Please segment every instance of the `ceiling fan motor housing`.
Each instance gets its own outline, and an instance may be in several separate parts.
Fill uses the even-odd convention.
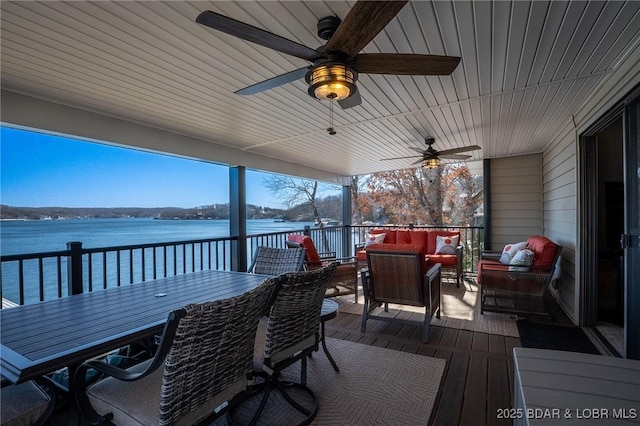
[[[341,23],[341,19],[336,16],[327,16],[319,20],[317,24],[317,33],[320,38],[325,40],[329,40],[336,30]]]

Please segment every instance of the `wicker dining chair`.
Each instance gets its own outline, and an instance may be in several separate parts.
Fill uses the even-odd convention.
[[[228,409],[250,394],[249,382],[252,378],[254,346],[259,319],[265,314],[268,303],[276,292],[282,277],[268,278],[258,287],[239,296],[223,300],[187,305],[170,313],[163,332],[158,350],[153,359],[125,370],[112,366],[101,361],[89,361],[82,364],[74,376],[75,396],[83,418],[88,424],[142,425],[182,425],[207,424],[226,413]],[[87,387],[85,381],[86,372],[90,367],[110,377]]]
[[[248,272],[259,274],[272,275],[280,275],[289,272],[300,272],[303,268],[305,257],[305,249],[301,248],[293,250],[263,246],[259,246],[256,250],[250,268],[249,266]]]
[[[269,398],[271,390],[278,389],[287,402],[307,418],[299,424],[309,424],[317,414],[318,408],[317,400],[312,390],[306,385],[307,377],[307,359],[313,352],[318,350],[320,317],[325,291],[335,272],[338,263],[334,262],[324,267],[314,270],[287,274],[271,308],[269,316],[262,319],[258,332],[254,357],[254,367],[265,381],[255,386],[254,393],[263,392],[259,407],[250,423],[252,425],[256,423]],[[299,361],[301,362],[301,374],[299,383],[280,380],[281,370]],[[286,389],[295,389],[307,395],[306,402],[299,401]]]

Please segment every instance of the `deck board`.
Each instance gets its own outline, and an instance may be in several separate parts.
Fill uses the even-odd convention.
[[[473,426],[486,424],[487,411],[487,394],[479,390],[487,389],[488,373],[488,356],[472,355],[470,360],[465,389],[464,398],[461,415],[460,425],[466,425]]]

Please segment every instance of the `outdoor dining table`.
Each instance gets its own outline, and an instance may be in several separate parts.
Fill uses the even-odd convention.
[[[20,383],[69,366],[71,375],[77,365],[89,359],[162,332],[169,312],[188,304],[223,299],[239,295],[256,287],[270,276],[265,275],[215,270],[205,270],[132,284],[38,303],[0,310],[0,374],[14,383]]]

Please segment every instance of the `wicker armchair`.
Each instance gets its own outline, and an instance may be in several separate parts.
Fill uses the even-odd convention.
[[[292,234],[288,236],[286,243],[288,248],[302,248],[306,249],[305,262],[304,267],[308,270],[316,269],[335,261],[339,262],[334,276],[327,289],[325,297],[332,297],[350,294],[354,294],[355,299],[355,303],[358,303],[358,265],[356,257],[336,258],[336,252],[326,253],[318,253],[313,241],[310,236],[296,234]]]
[[[422,342],[428,342],[430,320],[434,313],[440,319],[441,281],[441,265],[437,264],[428,269],[424,254],[418,247],[416,250],[398,251],[381,250],[373,249],[367,250],[367,258],[368,268],[361,271],[363,290],[365,299],[362,316],[361,331],[366,332],[367,319],[409,323],[413,322],[388,316],[373,315],[372,311],[381,306],[388,312],[388,303],[425,307],[425,314],[423,322]]]
[[[300,272],[303,268],[305,257],[305,248],[299,248],[295,250],[290,250],[279,248],[275,248],[263,246],[259,246],[256,250],[251,265],[247,271],[258,274],[273,275],[281,275],[290,272]]]
[[[481,313],[487,311],[514,314],[550,316],[550,314],[543,297],[553,277],[556,266],[562,251],[562,246],[556,244],[542,236],[532,236],[527,241],[528,247],[534,251],[535,256],[532,267],[526,271],[511,270],[512,268],[499,262],[501,252],[482,252],[482,258],[478,265],[478,283],[480,288],[481,304]]]
[[[321,311],[326,288],[334,274],[337,266],[335,262],[324,267],[310,271],[287,274],[275,299],[268,317],[262,318],[256,341],[254,367],[265,380],[256,386],[253,394],[263,393],[261,403],[250,424],[256,423],[269,398],[270,392],[275,389],[279,390],[287,402],[306,417],[302,424],[309,424],[317,414],[318,408],[317,400],[311,389],[306,386],[307,372],[307,359],[314,351],[318,351],[320,318]],[[282,370],[299,361],[301,362],[301,377],[299,383],[282,381],[279,377]],[[286,390],[292,388],[307,396],[301,401],[299,393],[296,398]]]
[[[151,425],[181,425],[208,424],[250,394],[248,383],[252,375],[253,352],[259,319],[265,312],[272,295],[277,289],[280,278],[270,278],[258,287],[239,296],[223,300],[188,305],[169,314],[156,355],[150,360],[126,370],[115,367],[100,361],[89,361],[82,364],[74,376],[74,393],[83,417],[87,424]],[[85,382],[86,372],[90,367],[110,377],[87,387]]]

